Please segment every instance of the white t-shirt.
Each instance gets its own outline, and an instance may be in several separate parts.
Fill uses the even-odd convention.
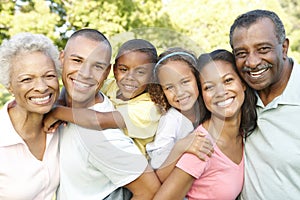
[[[10,102],[7,102],[0,112],[0,125],[1,129],[0,134],[0,200],[51,200],[55,193],[59,183],[59,166],[58,143],[59,136],[58,133],[50,133],[46,135],[46,147],[42,161],[38,160],[29,150],[25,142],[15,130],[12,124],[9,116],[7,107]]]
[[[158,129],[154,141],[146,145],[146,149],[150,159],[151,166],[155,169],[159,168],[164,162],[170,153],[175,144],[178,140],[183,138],[193,131],[194,129],[192,122],[177,110],[174,108],[170,108],[167,113],[162,116],[159,122]]]
[[[143,173],[148,163],[146,159],[141,153],[130,138],[124,135],[122,131],[118,129],[108,129],[100,131],[84,128],[71,123],[66,127],[62,128],[60,145],[61,179],[58,195],[58,199],[65,200],[94,200],[98,200],[102,199],[119,187],[127,184],[133,181]],[[104,102],[95,104],[92,109],[103,112],[114,111],[113,105],[104,94]]]

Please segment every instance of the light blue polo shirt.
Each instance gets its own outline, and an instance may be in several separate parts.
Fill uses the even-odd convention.
[[[254,132],[247,139],[245,143],[245,175],[244,186],[241,199],[254,200],[265,200],[300,199],[300,65],[295,63],[288,83],[286,88],[282,94],[276,98],[265,107],[262,102],[259,98],[257,105],[258,121],[257,119],[258,126]]]

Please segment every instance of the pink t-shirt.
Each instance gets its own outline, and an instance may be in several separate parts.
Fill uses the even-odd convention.
[[[195,178],[195,180],[192,186],[186,196],[190,200],[205,200],[203,199],[212,200],[234,200],[242,190],[243,183],[244,177],[244,157],[241,161],[239,165],[238,165],[231,160],[225,155],[221,151],[215,144],[214,147],[214,152],[211,158],[208,158],[206,162],[201,160],[193,154],[185,153],[178,162],[176,166],[181,169]],[[206,129],[205,130],[201,124],[197,129],[207,135],[207,137],[211,138],[209,134]]]
[[[0,125],[1,129],[0,134],[0,199],[7,200],[52,200],[59,183],[59,160],[58,141],[59,137],[58,133],[47,134],[46,145],[43,160],[41,161],[35,158],[29,150],[28,147],[24,141],[14,129],[9,116],[7,108],[8,102],[0,111]]]

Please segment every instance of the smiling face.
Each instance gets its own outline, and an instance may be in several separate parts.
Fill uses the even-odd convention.
[[[28,112],[44,114],[50,111],[53,105],[58,97],[59,93],[59,86],[57,74],[53,61],[47,56],[41,52],[34,52],[32,53],[28,53],[22,54],[18,56],[14,59],[12,63],[11,78],[11,82],[9,90],[15,97],[16,102],[18,107]]]
[[[197,84],[196,78],[193,73],[190,66],[184,61],[169,61],[160,67],[158,72],[158,76],[159,82],[161,86],[170,105],[181,111],[182,113],[189,112],[194,109],[195,102],[196,102],[199,95],[199,92]]]
[[[216,116],[221,119],[235,117],[239,115],[245,97],[244,92],[246,88],[242,83],[238,75],[234,70],[232,64],[224,61],[216,61],[210,62],[203,67],[200,72],[200,80],[202,93],[204,102],[207,108],[211,113],[211,117]]]
[[[114,66],[114,74],[119,90],[118,98],[125,100],[128,100],[137,96],[143,93],[146,89],[151,80],[153,67],[153,64],[150,59],[148,54],[143,52],[136,51],[132,51],[124,54],[120,56]]]
[[[263,90],[272,87],[274,89],[283,85],[281,81],[281,76],[283,69],[283,62],[287,57],[288,41],[286,40],[280,45],[276,36],[275,31],[275,27],[273,23],[270,19],[266,18],[262,18],[257,21],[248,27],[238,27],[233,31],[232,40],[232,44],[234,53],[236,60],[236,64],[242,77],[250,86],[256,90]]]
[[[107,43],[103,42],[94,41],[82,36],[78,36],[68,41],[68,43],[64,51],[61,55],[61,60],[63,68],[62,71],[62,78],[66,91],[67,98],[69,103],[71,102],[73,107],[87,107],[92,106],[95,102],[95,96],[98,92],[99,88],[102,86],[103,82],[107,77],[109,73],[110,67],[110,58],[111,56],[110,49]]]

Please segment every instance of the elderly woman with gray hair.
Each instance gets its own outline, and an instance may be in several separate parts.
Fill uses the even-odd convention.
[[[16,35],[9,40],[5,40],[0,47],[0,82],[11,94],[14,98],[6,103],[0,111],[0,185],[0,199],[9,199],[52,200],[59,183],[59,173],[58,134],[52,133],[48,134],[43,131],[43,120],[44,114],[49,112],[57,99],[59,95],[58,69],[60,68],[59,63],[59,53],[57,47],[46,36],[39,34],[21,33]]]

